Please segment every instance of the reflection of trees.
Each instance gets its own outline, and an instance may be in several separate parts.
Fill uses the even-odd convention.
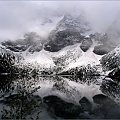
[[[15,75],[14,76],[10,75],[0,75],[0,89],[1,95],[4,95],[6,93],[12,93],[10,92],[14,91],[15,87],[14,85]]]
[[[3,48],[0,48],[0,73],[5,73],[6,72],[13,73],[17,71],[18,70],[15,66],[15,62],[17,64],[22,58],[22,57],[16,54],[15,54],[12,52]]]
[[[100,88],[103,93],[107,95],[112,97],[113,99],[117,100],[118,99],[119,100],[120,96],[120,84],[118,82],[114,81],[113,80],[109,78],[105,78],[102,83],[102,84]],[[118,102],[119,102],[119,101],[118,101]]]
[[[88,64],[87,66],[83,66],[74,68],[67,71],[62,71],[64,72],[60,73],[60,75],[70,79],[71,80],[77,82],[82,82],[90,84],[89,83],[97,82],[98,78],[99,80],[101,76],[100,77],[100,72],[98,71],[99,67],[100,66],[92,66]]]
[[[30,114],[37,109],[39,109],[41,105],[41,98],[38,96],[32,94],[41,88],[39,87],[41,86],[37,86],[36,88],[36,83],[37,83],[36,79],[33,78],[29,76],[29,77],[11,76],[3,76],[1,80],[3,80],[0,85],[1,90],[2,94],[3,94],[2,99],[0,102],[2,102],[4,107],[2,110],[1,119],[22,119],[28,115],[32,115]],[[40,113],[40,110],[39,111]]]

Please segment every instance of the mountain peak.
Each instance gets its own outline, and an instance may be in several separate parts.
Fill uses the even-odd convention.
[[[57,25],[56,30],[59,31],[67,29],[76,30],[80,32],[80,33],[84,33],[90,30],[90,27],[87,21],[83,15],[77,15],[69,14],[65,14],[58,24]]]

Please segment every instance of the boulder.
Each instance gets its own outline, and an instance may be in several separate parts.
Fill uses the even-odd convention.
[[[112,49],[110,46],[104,45],[97,45],[99,46],[95,46],[93,52],[98,55],[104,55],[110,52]]]
[[[85,52],[90,48],[93,43],[91,39],[89,38],[87,38],[83,40],[80,46],[81,49]]]

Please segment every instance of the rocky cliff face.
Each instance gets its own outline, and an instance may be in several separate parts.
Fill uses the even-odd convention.
[[[6,47],[6,49],[8,49],[14,52],[23,52],[27,50],[28,48],[29,50],[28,51],[32,53],[34,52],[38,52],[41,51],[42,47],[41,37],[38,35],[36,34],[38,33],[33,32],[25,34],[23,39],[18,39],[14,41],[10,41],[10,40],[3,42],[2,41],[2,45]]]
[[[64,15],[63,19],[59,22],[56,28],[56,31],[60,31],[68,29],[75,30],[76,30],[81,33],[85,33],[90,30],[90,26],[88,22],[85,18],[84,16],[80,15],[77,16],[73,15],[68,14]]]
[[[90,30],[90,28],[87,22],[86,23],[86,19],[85,21],[82,16],[74,17],[76,16],[69,15],[65,15],[62,19],[57,25],[55,29],[56,30],[53,30],[50,34],[49,38],[49,42],[46,44],[44,49],[48,51],[55,52],[56,52],[69,45],[72,45],[76,43],[80,43],[84,38],[84,34],[83,36],[82,34]]]
[[[4,48],[0,47],[0,73],[14,73],[18,71],[17,67],[15,66],[20,62],[18,61],[22,60],[22,56],[18,55],[20,54],[15,54],[9,50],[7,50]]]
[[[101,60],[100,60],[103,67],[103,70],[111,70],[120,66],[120,46],[117,47],[113,50],[104,56],[103,56]]]

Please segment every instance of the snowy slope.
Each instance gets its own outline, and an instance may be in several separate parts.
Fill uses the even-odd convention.
[[[102,56],[98,55],[97,55],[94,53],[93,52],[95,44],[93,44],[87,52],[83,52],[80,47],[80,44],[82,43],[76,43],[78,44],[68,46],[57,52],[50,52],[46,51],[43,49],[39,52],[35,52],[32,54],[26,50],[26,51],[22,53],[22,55],[25,59],[25,62],[28,63],[35,65],[39,65],[40,67],[47,68],[59,67],[65,70],[66,71],[72,68],[74,68],[82,66],[87,66],[89,64],[92,66],[97,65],[101,64],[100,63],[99,59],[100,60]]]
[[[101,57],[102,56],[97,55],[93,53],[94,46],[93,46],[86,52],[84,52],[82,56],[75,62],[70,63],[68,67],[69,68],[73,68],[81,66],[84,66],[82,65],[87,66],[88,64],[92,65],[96,65],[100,64],[100,61],[99,61]]]
[[[100,60],[104,70],[111,70],[115,68],[120,66],[120,46],[119,44],[116,48],[101,58],[101,60]]]
[[[29,53],[27,49],[25,52],[22,53],[22,54],[25,59],[26,63],[34,64],[35,66],[35,64],[40,66],[43,67],[48,68],[56,66],[55,65],[52,59],[51,55],[47,50],[46,52],[43,48],[40,52],[34,52],[32,55],[30,52]]]
[[[94,52],[93,54],[94,46],[96,46],[96,44],[93,44],[88,51],[84,52],[81,50],[79,46],[81,45],[79,43],[77,48],[74,44],[73,48],[74,46],[74,50],[75,56],[70,56],[75,58],[73,59],[75,60],[69,61],[69,59],[67,59],[68,64],[69,63],[64,70],[66,71],[72,68],[74,68],[82,66],[87,66],[89,63],[91,66],[98,65],[100,64],[100,61],[98,60],[100,60],[102,56],[100,55],[96,55]],[[76,57],[77,56],[79,57]]]
[[[60,63],[60,65],[63,64],[63,68],[64,67],[70,63],[74,61],[74,62],[81,56],[83,52],[80,48],[79,45],[81,44],[74,44],[76,45],[68,46],[57,52],[50,52],[46,51],[43,49],[39,52],[34,52],[32,55],[29,51],[29,47],[25,52],[22,52],[21,54],[24,58],[26,63],[35,64],[33,65],[38,65],[45,68],[50,68],[51,66],[51,68],[56,66],[57,67],[54,62],[54,59],[58,59],[61,58]],[[57,65],[59,66],[58,62]]]
[[[53,52],[45,51],[43,48],[42,50],[38,52],[39,51],[32,52],[34,53],[29,52],[29,50],[31,46],[25,51],[17,53],[17,54],[21,54],[21,55],[24,59],[21,64],[21,65],[26,66],[24,65],[28,66],[33,67],[33,66],[38,69],[45,69],[43,68],[51,69],[56,68],[54,69],[61,68],[62,71],[66,71],[70,69],[82,66],[86,66],[90,64],[92,66],[101,64],[100,63],[99,59],[100,60],[102,56],[98,55],[97,56],[94,52],[93,54],[94,47],[96,46],[96,43],[91,46],[86,52],[82,51],[82,49],[80,47],[81,43],[76,43],[76,44],[65,47],[57,52]],[[15,54],[16,54],[16,52],[12,52]]]
[[[78,59],[82,56],[83,52],[80,48],[80,44],[76,44],[74,45],[68,46],[64,48],[58,52],[54,53],[53,55],[53,59],[54,59],[57,66],[61,67],[65,67],[69,65],[71,63],[77,61],[77,59]]]

